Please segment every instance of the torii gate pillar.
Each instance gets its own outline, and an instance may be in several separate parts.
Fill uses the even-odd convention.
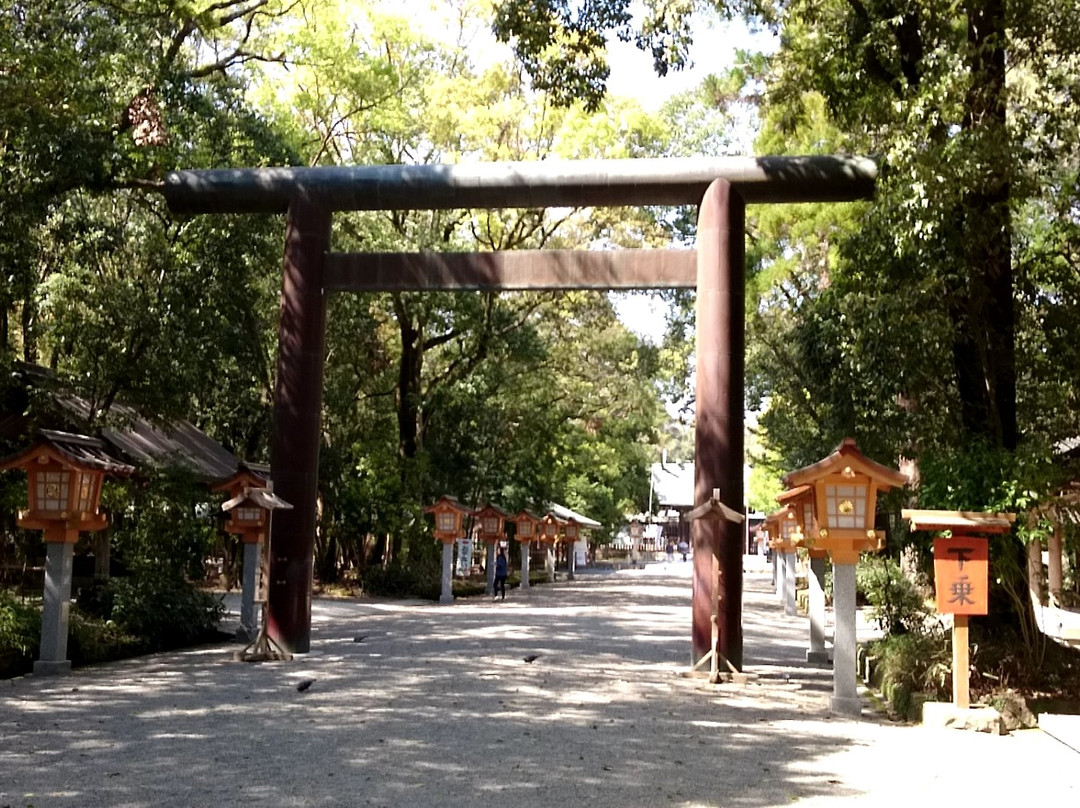
[[[717,179],[709,185],[699,208],[697,236],[696,368],[695,507],[707,502],[715,489],[720,489],[723,504],[742,513],[743,507],[744,393],[745,201],[726,179]],[[737,670],[742,670],[742,526],[731,521],[698,519],[693,524],[692,666],[696,664],[712,649]],[[713,629],[714,612],[716,628],[715,649]]]
[[[331,211],[314,196],[300,189],[294,196],[289,207],[284,253],[279,330],[279,345],[271,458],[276,494],[295,507],[276,513],[268,551],[270,555],[266,626],[271,639],[291,652],[305,653],[310,650],[311,605],[314,539],[316,521],[325,334],[326,304],[323,289],[325,257],[330,245]]]

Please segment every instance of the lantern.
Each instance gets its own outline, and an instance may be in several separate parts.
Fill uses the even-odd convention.
[[[634,547],[638,546],[641,540],[643,531],[643,525],[639,520],[635,519],[629,523],[630,537]]]
[[[877,492],[904,485],[908,479],[906,475],[870,460],[859,452],[853,439],[848,438],[832,453],[820,461],[785,475],[784,482],[790,490],[809,485],[813,492],[812,527],[805,539],[806,546],[825,549],[832,558],[835,626],[833,668],[834,672],[832,710],[857,715],[861,709],[856,683],[856,592],[855,567],[861,552],[881,550],[885,537],[874,528]],[[796,500],[804,493],[791,494]]]
[[[471,515],[472,511],[464,506],[455,498],[448,496],[444,496],[432,505],[425,508],[425,513],[430,513],[434,515],[435,528],[433,532],[436,539],[444,543],[451,543],[463,535],[463,520],[465,516]]]
[[[567,520],[564,531],[564,537],[567,543],[572,544],[578,540],[579,536],[579,526],[577,522],[571,518],[572,519]]]
[[[38,442],[28,449],[0,463],[0,469],[18,468],[27,471],[28,508],[18,514],[17,523],[22,528],[42,530],[47,550],[39,659],[34,662],[34,674],[59,673],[71,669],[67,654],[68,629],[74,546],[81,531],[96,531],[107,526],[107,517],[98,511],[103,479],[106,473],[128,475],[135,469],[108,456],[100,440],[82,435],[42,430]]]
[[[489,543],[498,541],[505,537],[504,520],[510,519],[509,515],[496,506],[489,503],[483,507],[476,510],[474,516],[478,530],[478,536],[481,540]]]
[[[848,438],[829,456],[818,462],[788,474],[783,480],[792,490],[789,499],[801,503],[804,514],[810,513],[810,530],[804,529],[804,541],[807,547],[821,548],[829,552],[835,563],[855,563],[862,551],[878,551],[883,545],[885,536],[874,529],[877,494],[905,484],[908,479],[906,475],[870,460],[859,452],[853,439]],[[811,508],[808,512],[805,497],[809,496],[812,490]]]
[[[229,517],[225,527],[226,532],[240,536],[244,543],[260,543],[265,541],[269,523],[268,513],[275,509],[289,507],[287,503],[272,494],[273,488],[268,472],[242,463],[233,475],[220,481],[212,487],[212,491],[226,491],[230,499],[222,505],[222,510],[228,513]],[[259,501],[249,496],[250,492],[264,491],[268,497],[262,502],[262,495],[258,495]]]
[[[536,536],[539,525],[541,520],[526,510],[523,510],[516,515],[513,520],[515,525],[515,539],[523,543],[532,541]]]
[[[103,480],[106,473],[128,475],[134,468],[119,462],[105,453],[103,443],[96,438],[42,429],[39,441],[31,448],[0,463],[0,469],[20,468],[27,472],[28,508],[18,514],[17,523],[20,527],[45,531],[45,542],[76,542],[80,531],[102,530],[107,524],[107,518],[98,511]]]
[[[473,513],[453,497],[444,496],[438,501],[424,509],[425,513],[432,513],[434,517],[434,538],[442,544],[442,563],[440,603],[453,603],[452,581],[453,549],[455,541],[463,535],[463,518]]]
[[[549,512],[541,520],[541,532],[540,539],[544,542],[554,542],[559,538],[564,522],[553,514]]]

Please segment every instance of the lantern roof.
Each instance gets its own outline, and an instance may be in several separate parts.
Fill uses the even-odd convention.
[[[902,518],[910,520],[912,531],[937,531],[950,530],[962,533],[990,533],[995,534],[1008,532],[1017,517],[1011,513],[977,512],[935,510],[902,509]]]
[[[580,527],[588,529],[597,529],[601,527],[601,523],[584,515],[572,510],[565,506],[555,503],[548,503],[547,507],[549,512],[564,522],[572,518]]]
[[[246,487],[257,488],[265,488],[272,492],[273,484],[270,478],[270,470],[269,465],[240,462],[232,475],[219,481],[212,486],[211,491],[223,491]]]
[[[424,508],[424,513],[433,513],[447,510],[460,512],[465,515],[473,514],[472,510],[450,495],[445,495],[431,505]]]
[[[270,489],[255,487],[245,487],[241,493],[221,505],[223,511],[230,511],[247,502],[268,510],[288,510],[294,507],[276,495]]]
[[[803,484],[787,489],[776,496],[777,503],[783,504],[793,504],[799,500],[804,498],[812,498],[814,491],[813,486],[808,484]]]
[[[134,467],[123,463],[105,452],[105,445],[100,439],[78,434],[43,429],[38,431],[38,439],[31,447],[0,461],[0,469],[26,468],[44,455],[53,458],[62,465],[87,470],[119,475],[129,475],[134,471]]]
[[[497,506],[491,503],[486,504],[477,508],[472,512],[475,517],[482,518],[485,516],[495,516],[503,519],[507,519],[511,518],[509,514]]]
[[[910,480],[907,475],[869,459],[858,450],[854,438],[846,438],[831,454],[821,460],[800,469],[791,472],[783,478],[783,482],[791,489],[814,482],[830,474],[849,469],[854,472],[867,475],[878,489],[885,489],[902,486]]]
[[[527,509],[523,509],[514,516],[512,517],[512,521],[518,522],[525,521],[530,521],[536,523],[541,521],[541,518]]]

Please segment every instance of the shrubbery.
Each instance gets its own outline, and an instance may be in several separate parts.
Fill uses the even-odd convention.
[[[896,712],[909,720],[919,720],[919,709],[924,700],[949,700],[951,696],[951,646],[946,632],[938,625],[924,627],[919,630],[896,635],[887,635],[868,644],[868,654],[877,660],[871,683],[879,688]]]
[[[224,613],[224,607],[220,598],[201,590],[185,581],[144,571],[139,577],[112,579],[108,584],[111,594],[111,619],[122,631],[139,637],[149,650],[160,650],[188,645],[213,636]]]
[[[441,565],[436,565],[424,560],[414,562],[392,563],[385,567],[378,565],[369,566],[364,572],[361,581],[364,593],[371,596],[399,598],[414,597],[437,600],[441,590]]]
[[[39,610],[34,606],[22,602],[6,590],[0,589],[0,675],[4,675],[5,671],[15,673],[30,669],[33,659],[37,652],[40,638],[41,618]]]
[[[871,608],[870,615],[887,635],[896,635],[921,631],[932,613],[925,597],[915,582],[905,575],[896,561],[886,557],[869,556],[863,558],[856,571],[857,588],[864,593]]]

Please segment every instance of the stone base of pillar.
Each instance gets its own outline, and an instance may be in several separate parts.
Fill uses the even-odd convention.
[[[237,640],[247,643],[254,641],[258,635],[258,630],[256,627],[252,627],[241,625],[236,631],[235,636]]]
[[[808,650],[806,652],[806,661],[808,664],[819,665],[826,667],[831,666],[832,662],[831,658],[827,650]]]
[[[857,697],[842,697],[834,696],[830,698],[829,708],[831,712],[848,715],[860,715],[862,710],[862,700]]]
[[[59,660],[55,661],[45,660],[36,660],[33,666],[33,674],[42,676],[63,674],[69,672],[72,666],[70,660]]]

